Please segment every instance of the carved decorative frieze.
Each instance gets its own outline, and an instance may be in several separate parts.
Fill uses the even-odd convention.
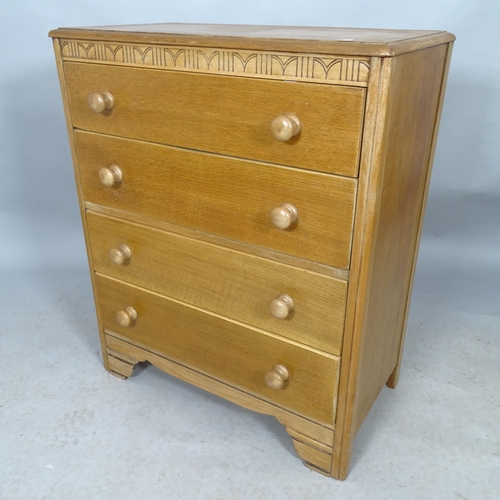
[[[344,56],[332,56],[309,54],[282,53],[262,51],[252,51],[199,47],[194,47],[116,43],[109,43],[68,40],[61,40],[61,49],[64,60],[89,60],[102,63],[132,66],[143,66],[161,69],[265,78],[292,80],[336,84],[366,86],[370,67],[370,58],[348,58]]]

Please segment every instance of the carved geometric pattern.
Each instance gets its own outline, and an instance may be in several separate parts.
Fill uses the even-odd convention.
[[[63,60],[90,60],[109,64],[133,66],[146,66],[161,69],[195,72],[224,74],[279,79],[350,85],[366,86],[370,67],[370,58],[347,58],[343,56],[332,56],[309,54],[282,53],[262,51],[252,51],[212,48],[118,43],[110,43],[61,40]]]

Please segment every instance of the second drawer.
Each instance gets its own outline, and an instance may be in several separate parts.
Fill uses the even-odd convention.
[[[342,340],[347,285],[345,281],[224,248],[160,230],[112,218],[88,211],[87,218],[94,268],[101,273],[163,294],[173,298],[334,354],[339,354]],[[289,311],[283,294],[293,300],[293,306]],[[287,315],[280,319],[273,316],[271,310],[275,314]],[[117,263],[113,262],[110,255],[112,250],[114,259]]]

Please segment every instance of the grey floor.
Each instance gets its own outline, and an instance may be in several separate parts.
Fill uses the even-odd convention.
[[[148,365],[140,368],[125,382],[111,376],[102,367],[89,280],[85,266],[40,272],[3,274],[0,286],[1,335],[0,350],[2,369],[0,377],[0,499],[236,499],[430,499],[500,499],[499,388],[500,379],[498,298],[485,290],[491,301],[466,292],[475,276],[447,274],[436,259],[425,261],[425,249],[415,288],[401,380],[397,390],[384,389],[356,438],[350,475],[345,483],[324,477],[305,468],[295,454],[286,432],[273,418],[252,413],[177,380]],[[489,281],[494,292],[498,279],[484,272],[482,290]]]

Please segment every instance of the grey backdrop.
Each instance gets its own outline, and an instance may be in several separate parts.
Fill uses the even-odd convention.
[[[445,29],[457,35],[435,160],[419,266],[420,277],[442,275],[440,283],[451,306],[482,314],[498,314],[498,278],[500,262],[499,200],[500,176],[498,161],[500,154],[500,66],[497,62],[500,43],[500,4],[492,0],[421,0],[415,3],[396,0],[306,1],[198,1],[168,2],[145,0],[138,2],[108,1],[26,0],[4,3],[0,8],[0,31],[4,48],[0,72],[0,271],[37,270],[86,265],[60,95],[50,40],[45,35],[54,27],[168,21],[308,25],[433,29]]]
[[[499,369],[481,372],[481,356],[472,356],[478,349],[476,341],[495,358],[499,348],[500,212],[500,67],[497,60],[500,47],[500,3],[494,0],[377,0],[323,1],[317,0],[185,1],[53,0],[3,1],[0,7],[0,35],[3,48],[0,63],[0,286],[3,315],[12,317],[9,329],[0,322],[0,337],[4,342],[0,362],[7,361],[12,339],[20,333],[22,321],[11,316],[25,297],[23,315],[30,315],[30,303],[38,292],[47,293],[48,288],[56,289],[67,275],[86,276],[86,260],[65,124],[52,48],[46,32],[60,26],[80,26],[156,22],[185,22],[304,25],[426,29],[443,29],[454,33],[457,38],[452,59],[429,197],[412,305],[411,338],[416,338],[431,316],[454,323],[449,339],[457,338],[458,362],[448,363],[446,351],[437,362],[447,365],[447,376],[452,381],[463,375],[469,382],[480,378],[483,384],[476,391],[488,393],[488,408],[498,409]],[[484,422],[490,452],[481,451],[479,461],[489,464],[500,456],[498,418]],[[479,419],[487,400],[479,406],[467,396],[456,412],[470,411],[470,420]],[[95,327],[91,321],[86,327],[93,347],[97,346]],[[86,299],[90,302],[89,282],[82,280]],[[418,351],[418,345],[410,341],[408,353]],[[494,496],[491,483],[483,492],[490,492]]]

